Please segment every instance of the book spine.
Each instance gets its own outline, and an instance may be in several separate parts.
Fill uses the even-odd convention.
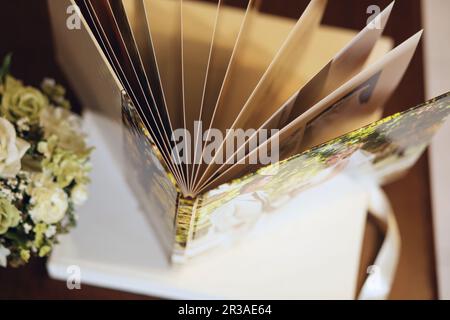
[[[186,253],[190,242],[193,236],[194,224],[197,210],[201,201],[201,197],[194,199],[190,198],[186,198],[179,194],[177,201],[177,210],[175,224],[176,228],[175,241],[175,247],[173,251],[172,260],[173,263],[183,263],[186,259]]]

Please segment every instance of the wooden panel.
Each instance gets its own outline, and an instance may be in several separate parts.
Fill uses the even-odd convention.
[[[430,151],[431,183],[433,206],[433,215],[436,251],[437,276],[438,280],[439,298],[444,299],[450,299],[450,233],[450,204],[448,197],[450,190],[450,140],[450,123],[447,123],[441,130],[435,138]],[[424,43],[425,51],[426,95],[430,98],[450,90],[450,64],[448,63],[450,54],[450,44],[448,40],[448,32],[450,28],[450,22],[447,16],[450,11],[450,0],[422,0],[425,35]]]

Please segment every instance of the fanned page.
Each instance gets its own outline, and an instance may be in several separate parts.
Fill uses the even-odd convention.
[[[159,160],[175,182],[177,189],[184,198],[193,198],[223,184],[267,165],[276,163],[324,142],[377,120],[381,117],[384,104],[400,81],[412,57],[420,39],[420,32],[391,51],[390,42],[381,36],[393,9],[392,3],[359,33],[322,26],[321,21],[327,4],[327,0],[312,0],[307,7],[298,9],[298,21],[267,15],[259,11],[260,0],[241,0],[238,6],[230,6],[226,0],[215,0],[206,2],[190,0],[77,0],[78,4],[96,39],[125,90],[130,102],[134,106],[142,128]]]
[[[365,69],[299,116],[294,119],[284,126],[271,137],[267,139],[247,153],[243,153],[237,162],[213,180],[208,187],[224,183],[230,178],[247,173],[248,167],[238,164],[242,162],[248,162],[260,153],[269,149],[272,145],[276,145],[279,152],[279,159],[285,159],[319,144],[373,122],[381,118],[383,105],[398,85],[412,58],[421,36],[421,31],[387,54],[376,62]]]
[[[151,135],[153,141],[160,151],[162,160],[173,174],[178,178],[180,189],[186,192],[183,180],[177,172],[177,168],[169,153],[170,147],[167,142],[167,134],[162,131],[164,127],[161,123],[161,118],[156,115],[157,113],[155,101],[147,82],[142,84],[143,76],[140,61],[136,61],[136,52],[134,46],[136,45],[132,39],[128,36],[126,44],[124,34],[129,26],[126,21],[120,21],[122,25],[118,25],[118,17],[115,16],[111,3],[115,4],[119,9],[123,9],[120,2],[112,2],[105,0],[92,1],[90,0],[81,0],[77,2],[80,9],[84,14],[88,23],[92,26],[93,32],[104,51],[109,61],[134,105],[135,105],[142,120],[145,124]]]

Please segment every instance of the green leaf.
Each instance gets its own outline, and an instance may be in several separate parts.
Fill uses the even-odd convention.
[[[12,58],[12,53],[10,53],[6,55],[0,68],[0,81],[3,82],[4,82],[5,76],[9,74]]]
[[[23,245],[25,245],[28,240],[25,236],[19,233],[18,233],[16,229],[12,230],[10,229],[7,233],[3,235],[3,237],[16,243],[20,246]]]

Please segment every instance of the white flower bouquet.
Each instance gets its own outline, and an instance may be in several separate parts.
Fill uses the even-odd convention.
[[[87,199],[87,186],[89,179],[90,164],[89,159],[92,148],[87,146],[85,136],[81,129],[81,119],[70,111],[70,104],[65,97],[65,89],[50,79],[44,79],[40,90],[23,84],[8,73],[12,56],[7,56],[0,69],[0,266],[5,267],[9,266],[16,267],[26,264],[32,256],[43,257],[48,256],[57,241],[57,235],[68,232],[76,223],[75,206],[82,204]]]

